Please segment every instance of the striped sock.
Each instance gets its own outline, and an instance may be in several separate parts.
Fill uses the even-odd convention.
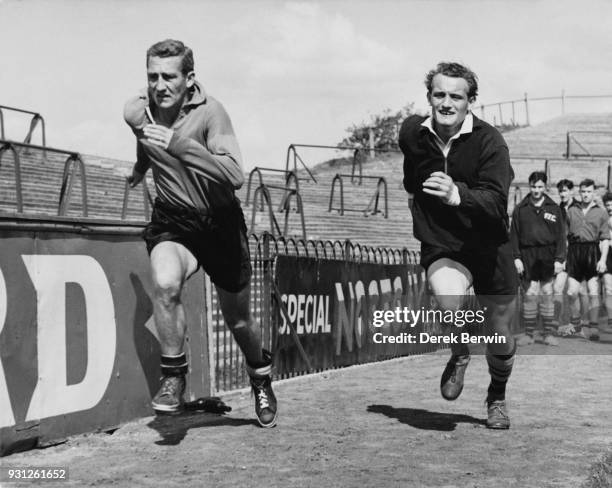
[[[251,365],[247,360],[246,366],[247,372],[250,377],[255,378],[260,378],[270,376],[272,372],[272,356],[270,352],[264,349],[262,353],[262,358],[261,362]]]
[[[487,402],[505,399],[505,395],[506,385],[512,371],[516,349],[516,343],[511,353],[506,355],[495,355],[491,354],[487,351],[486,357],[489,369],[489,373],[491,377],[491,381],[488,390]]]
[[[576,332],[580,332],[582,328],[581,319],[579,316],[577,317],[572,316],[570,320],[570,322]]]
[[[523,318],[525,330],[525,333],[533,337],[536,325],[537,313],[537,307],[536,296],[526,295],[523,304]]]
[[[185,353],[182,353],[178,355],[161,355],[161,367],[162,375],[167,376],[181,376],[187,374],[188,370],[188,363],[187,358]]]
[[[598,329],[599,315],[601,307],[601,300],[599,295],[590,295],[589,312],[588,317],[589,315],[589,327],[592,328]]]
[[[555,295],[554,306],[554,320],[558,326],[559,325],[565,325],[563,324],[562,324],[563,304],[562,300],[558,300],[556,296]]]
[[[545,333],[548,335],[552,334],[556,334],[557,328],[555,324],[554,313],[554,303],[550,300],[546,300],[546,296],[540,304],[540,313],[542,317]]]
[[[604,301],[608,319],[607,318],[607,323],[608,329],[612,328],[612,295],[606,293],[605,297],[605,301]]]

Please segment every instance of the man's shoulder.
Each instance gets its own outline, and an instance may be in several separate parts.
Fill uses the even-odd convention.
[[[607,210],[599,205],[596,204],[593,208],[594,209],[596,209],[597,215],[601,216],[605,216],[606,220],[608,217],[608,215]]]
[[[408,147],[409,142],[414,140],[416,135],[421,128],[421,124],[426,120],[428,116],[413,114],[406,118],[402,124],[399,133],[399,143],[401,148],[405,148]]]
[[[402,130],[407,129],[407,130],[417,128],[421,126],[421,124],[430,116],[426,115],[412,114],[406,118],[402,124]]]
[[[553,209],[561,211],[561,207],[547,194],[544,194],[544,205],[548,207],[555,208]]]
[[[498,129],[487,122],[473,115],[473,134],[477,134],[484,138],[491,139],[495,145],[502,145],[507,147],[507,144],[502,134]]]
[[[515,208],[518,212],[518,210],[527,206],[528,206],[530,200],[530,196],[528,195],[527,194],[516,206]]]
[[[213,119],[218,118],[227,118],[228,116],[227,112],[224,106],[219,100],[212,96],[208,95],[207,94],[205,102],[195,106],[191,112],[195,115],[202,118],[204,121]]]

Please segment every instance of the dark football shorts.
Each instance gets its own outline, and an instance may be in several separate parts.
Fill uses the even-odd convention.
[[[566,268],[569,276],[570,277],[580,282],[584,280],[588,280],[598,275],[596,267],[601,255],[598,242],[570,242],[568,246],[568,252],[566,264]]]
[[[421,265],[426,269],[434,262],[442,258],[448,258],[460,263],[472,273],[474,291],[478,295],[505,295],[509,297],[517,295],[518,286],[518,278],[515,266],[510,243],[506,242],[496,247],[484,247],[478,250],[453,252],[442,248],[422,243],[421,248]]]
[[[240,292],[250,281],[252,272],[246,224],[239,201],[235,199],[228,207],[216,208],[213,215],[204,214],[195,209],[182,208],[169,205],[156,199],[150,223],[146,226],[143,235],[149,254],[156,245],[165,241],[177,242],[186,247],[194,256],[215,285],[229,292]]]
[[[550,245],[548,246],[536,246],[520,248],[521,257],[524,267],[524,273],[523,278],[527,281],[548,281],[554,278],[554,266],[556,250],[557,245]]]

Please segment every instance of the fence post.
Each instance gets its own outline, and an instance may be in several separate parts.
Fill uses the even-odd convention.
[[[526,120],[526,125],[528,126],[530,125],[529,114],[528,100],[528,96],[527,92],[525,92],[524,97],[525,106]]]
[[[564,115],[565,113],[565,91],[566,90],[562,89],[561,96],[561,114]]]
[[[612,163],[609,159],[608,163],[607,180],[607,187],[608,191],[611,191],[612,171]]]
[[[273,279],[270,252],[270,234],[266,231],[263,235],[263,251],[262,255],[263,273],[263,281],[262,285],[263,291],[262,296],[263,300],[262,309],[262,318],[261,322],[262,326],[262,335],[264,347],[271,349],[272,344],[271,339],[272,336],[271,331],[273,322],[271,315],[271,307],[272,293],[271,280]]]
[[[375,156],[374,149],[374,132],[371,126],[368,130],[369,136],[369,155],[372,160]]]

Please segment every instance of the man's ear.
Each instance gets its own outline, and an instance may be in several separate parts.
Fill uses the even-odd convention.
[[[187,73],[186,78],[186,84],[188,88],[192,88],[195,82],[195,72],[193,71],[191,71]]]
[[[476,102],[476,97],[474,96],[468,98],[469,108],[469,110],[472,110],[473,107]]]

